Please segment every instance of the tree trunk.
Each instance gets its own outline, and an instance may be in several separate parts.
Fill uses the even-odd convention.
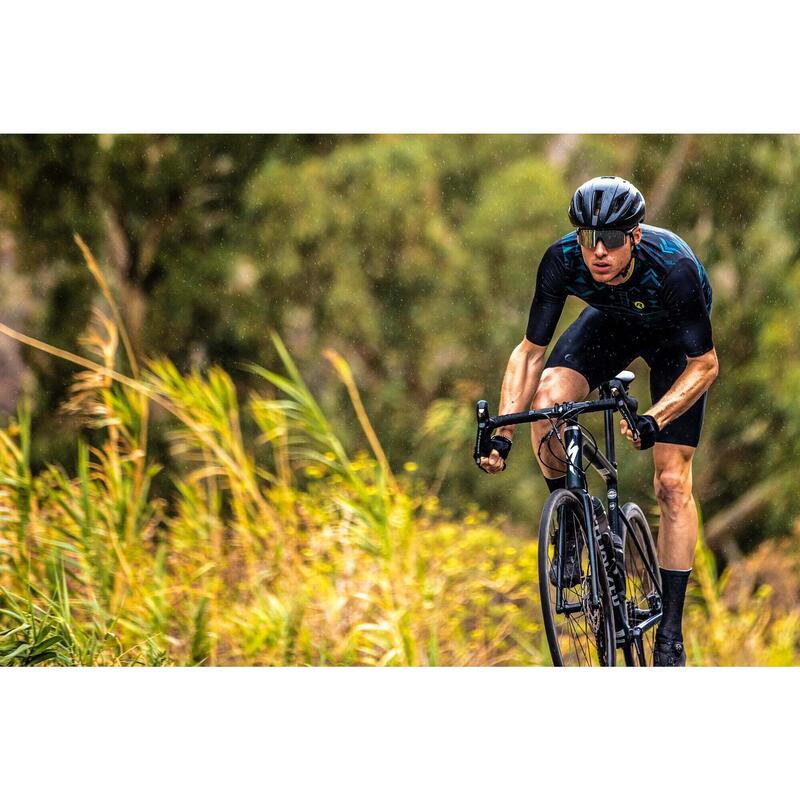
[[[571,133],[569,134],[561,134],[555,137],[549,145],[546,152],[546,156],[548,163],[555,167],[563,169],[566,165],[571,155],[577,146],[582,135]]]
[[[704,526],[706,543],[714,551],[724,556],[730,561],[741,560],[742,554],[735,537],[765,509],[779,485],[785,480],[785,474],[778,477],[773,476],[762,481],[754,486],[733,504],[715,515]]]
[[[669,201],[688,160],[696,138],[696,134],[685,134],[678,137],[654,185],[648,193],[647,212],[648,219],[656,219],[668,205]]]

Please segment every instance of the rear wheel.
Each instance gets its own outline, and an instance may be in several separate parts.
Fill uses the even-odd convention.
[[[652,617],[661,607],[661,582],[656,550],[651,532],[645,516],[640,507],[634,503],[627,503],[620,510],[625,520],[621,520],[621,530],[624,540],[624,558],[626,578],[626,599],[628,622],[632,628]],[[640,666],[652,666],[656,626],[651,626],[642,636],[643,653],[635,653],[634,657]]]
[[[592,574],[589,559],[588,538],[593,535],[593,522],[587,526],[582,503],[570,490],[560,489],[552,493],[543,508],[539,531],[539,550],[538,557],[540,592],[546,634],[554,666],[613,666],[616,660],[615,631],[608,580],[598,551],[596,560],[599,606],[593,607],[591,599]],[[560,590],[563,610],[557,611],[559,590],[551,581],[551,569],[555,563],[554,575],[559,575],[562,583],[572,582],[564,579],[557,557],[560,536],[564,537],[565,552],[576,552],[580,570],[574,586],[565,586]]]

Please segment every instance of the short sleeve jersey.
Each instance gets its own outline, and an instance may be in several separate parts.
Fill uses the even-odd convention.
[[[525,337],[535,344],[546,345],[551,340],[567,296],[575,295],[591,306],[621,322],[630,323],[633,330],[643,329],[671,336],[689,358],[701,355],[713,348],[711,321],[712,290],[705,269],[687,244],[675,234],[667,230],[643,224],[640,244],[634,246],[632,266],[624,282],[614,286],[595,282],[583,259],[576,232],[569,233],[547,249],[540,264]]]

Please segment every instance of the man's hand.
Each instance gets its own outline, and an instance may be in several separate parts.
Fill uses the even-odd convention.
[[[493,474],[503,471],[506,467],[506,461],[511,448],[512,442],[506,437],[500,436],[496,436],[491,439],[493,447],[491,454],[487,457],[483,455],[480,459],[480,468],[488,473]]]
[[[622,435],[626,437],[633,447],[639,450],[651,448],[655,443],[656,437],[660,430],[653,416],[648,415],[636,416],[636,430],[638,433],[638,438],[634,440],[632,430],[624,419],[620,419],[620,430]]]

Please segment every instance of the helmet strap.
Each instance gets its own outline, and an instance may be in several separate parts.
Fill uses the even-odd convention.
[[[629,261],[624,270],[619,273],[618,276],[619,277],[625,278],[630,270],[633,263],[634,257],[634,252],[635,244],[633,238],[633,233],[630,234],[631,238],[631,257]]]

